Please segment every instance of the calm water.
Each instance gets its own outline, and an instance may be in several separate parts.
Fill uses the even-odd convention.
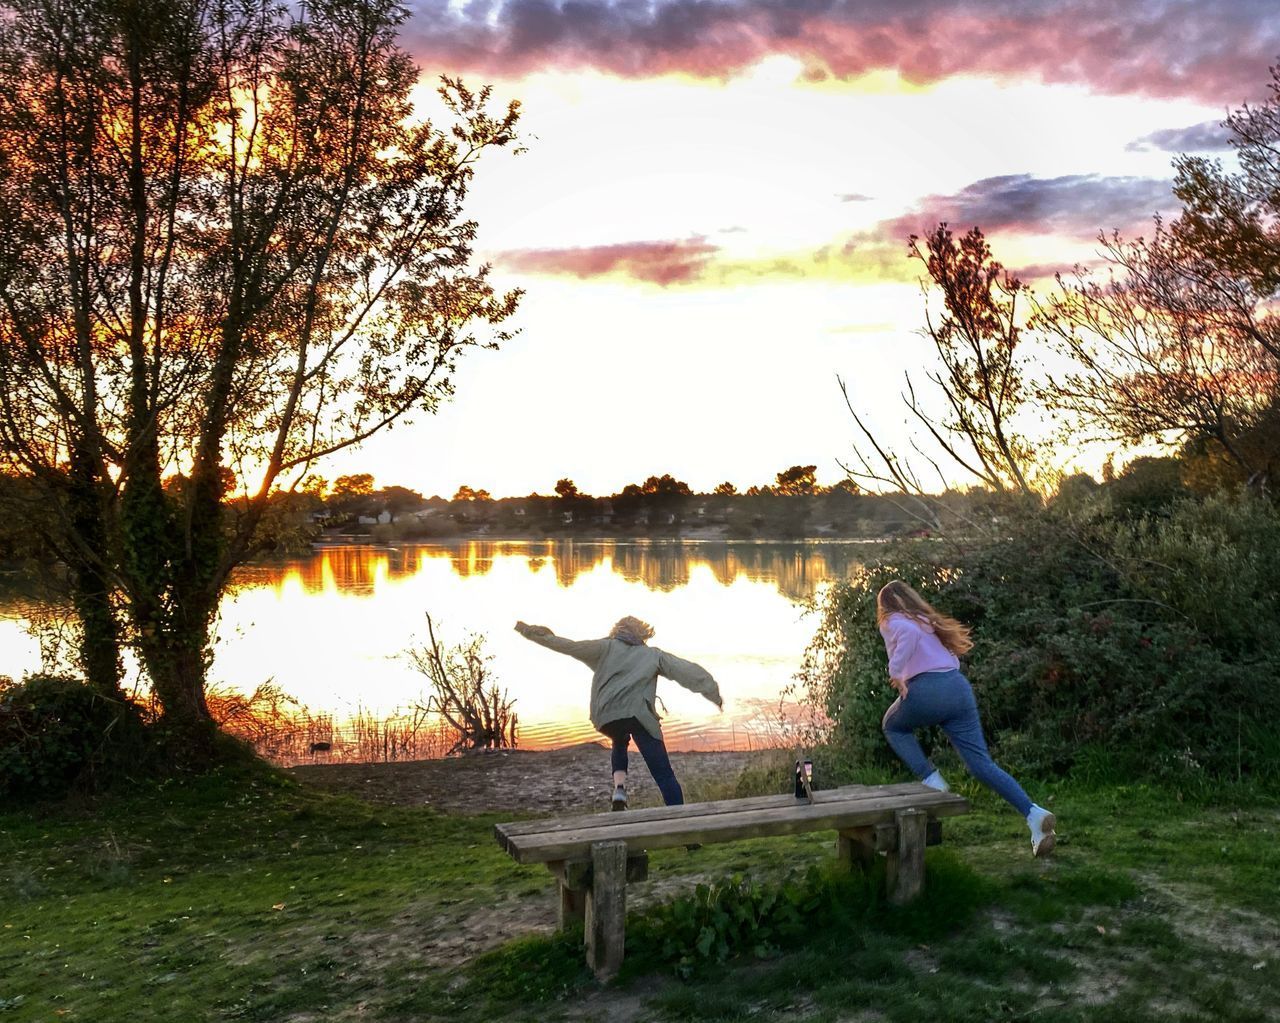
[[[419,701],[426,684],[398,655],[426,634],[424,612],[430,612],[443,639],[456,643],[472,632],[484,634],[495,678],[515,701],[522,746],[537,748],[581,741],[595,735],[586,717],[591,672],[579,663],[523,640],[511,629],[516,620],[548,625],[558,634],[577,639],[601,637],[618,617],[632,613],[656,626],[654,644],[702,664],[716,676],[726,698],[725,713],[672,682],[659,680],[659,695],[667,709],[663,727],[672,749],[745,748],[766,742],[782,689],[789,683],[816,625],[801,609],[827,582],[855,571],[865,550],[850,542],[751,543],[668,541],[611,542],[467,541],[398,547],[337,547],[322,549],[308,557],[240,569],[222,606],[211,679],[231,689],[249,691],[269,680],[313,710],[344,718],[360,708],[385,716]],[[39,666],[39,646],[26,629],[21,605],[0,609],[0,673],[16,675]]]

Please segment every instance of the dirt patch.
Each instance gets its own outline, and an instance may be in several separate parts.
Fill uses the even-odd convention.
[[[588,812],[608,810],[611,791],[609,750],[602,744],[588,743],[551,751],[508,750],[479,752],[443,760],[369,764],[317,764],[289,769],[304,784],[377,802],[433,807],[451,813],[547,813],[567,811]],[[670,759],[688,800],[728,796],[745,766],[762,754],[737,751],[673,752]],[[631,806],[661,805],[661,796],[639,757],[633,754],[627,788]]]

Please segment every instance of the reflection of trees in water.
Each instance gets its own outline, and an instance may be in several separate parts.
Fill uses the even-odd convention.
[[[371,592],[379,575],[392,579],[413,577],[420,570],[422,559],[421,551],[411,549],[336,546],[322,549],[311,557],[289,559],[281,562],[263,563],[242,566],[236,570],[230,587],[232,591],[260,586],[278,586],[287,581],[297,580],[306,593],[322,593],[328,585],[341,592]]]
[[[728,586],[741,576],[755,583],[771,583],[790,600],[803,601],[812,597],[822,583],[851,575],[862,562],[861,546],[848,544],[766,543],[754,544],[659,542],[578,542],[567,540],[532,544],[472,542],[451,551],[448,556],[458,576],[482,575],[489,570],[496,555],[523,554],[528,557],[528,568],[536,573],[550,560],[560,586],[567,587],[608,561],[614,571],[628,581],[641,583],[653,591],[668,592],[687,585],[695,568],[706,566],[720,585]]]
[[[648,589],[666,592],[688,585],[692,558],[680,544],[657,544],[651,545],[619,546],[612,550],[613,570],[629,581],[642,582]]]
[[[732,545],[724,551],[725,565],[723,570],[728,582],[741,575],[753,582],[772,582],[782,594],[795,601],[802,601],[813,597],[819,585],[832,579],[845,578],[861,560],[850,545],[819,546],[807,544]]]
[[[388,551],[356,547],[324,549],[319,558],[306,559],[298,563],[298,574],[307,593],[324,591],[326,578],[331,578],[333,585],[341,592],[371,592],[380,566],[389,562]]]
[[[687,585],[694,570],[706,567],[720,585],[729,586],[739,578],[775,586],[780,593],[798,603],[813,597],[822,583],[855,575],[865,555],[862,545],[835,543],[732,543],[544,541],[538,542],[469,541],[461,544],[436,547],[377,548],[367,547],[338,547],[322,549],[314,557],[269,565],[246,566],[237,572],[234,586],[278,585],[286,578],[297,578],[306,592],[322,592],[327,584],[343,592],[371,592],[380,573],[390,579],[409,578],[421,571],[426,560],[447,559],[453,572],[460,578],[482,577],[491,571],[497,557],[526,556],[529,571],[537,573],[550,561],[560,586],[567,587],[607,562],[627,581],[640,583],[653,591],[668,592]]]
[[[460,578],[481,577],[489,573],[493,566],[496,546],[493,542],[473,541],[451,552],[449,556],[453,570]]]

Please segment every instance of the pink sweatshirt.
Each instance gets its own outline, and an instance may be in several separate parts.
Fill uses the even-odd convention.
[[[951,670],[959,667],[959,659],[940,642],[930,625],[902,613],[894,613],[889,616],[879,628],[885,642],[889,659],[888,672],[891,680],[909,680],[920,673]]]

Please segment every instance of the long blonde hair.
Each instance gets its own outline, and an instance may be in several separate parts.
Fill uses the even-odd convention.
[[[955,619],[940,612],[933,607],[910,586],[900,580],[894,580],[885,585],[877,594],[877,624],[881,625],[892,614],[901,613],[930,626],[944,647],[957,656],[967,653],[973,646],[969,628]]]

